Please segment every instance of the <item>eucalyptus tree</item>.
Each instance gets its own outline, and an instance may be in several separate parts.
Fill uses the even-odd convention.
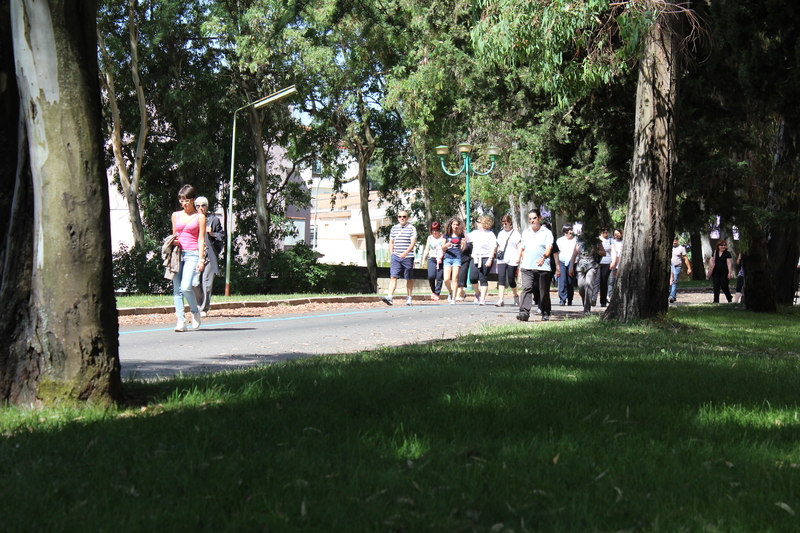
[[[667,310],[668,260],[674,222],[676,131],[674,116],[677,103],[681,43],[685,36],[683,25],[694,14],[682,4],[650,0],[641,0],[613,3],[603,0],[530,2],[518,0],[503,0],[485,3],[484,17],[473,33],[480,56],[496,63],[522,65],[530,68],[532,85],[552,95],[565,107],[597,86],[609,83],[618,74],[626,71],[630,60],[638,59],[638,77],[631,179],[626,220],[626,243],[622,260],[625,266],[615,287],[615,293],[605,317],[624,321],[657,315]]]
[[[394,133],[401,131],[395,114],[387,111],[383,105],[383,99],[386,93],[385,76],[398,58],[393,28],[378,11],[378,6],[332,0],[303,5],[294,20],[284,31],[283,38],[291,50],[291,68],[302,100],[297,109],[311,118],[309,128],[322,137],[334,140],[357,162],[361,217],[364,231],[368,271],[373,289],[377,290],[377,265],[375,249],[375,237],[370,216],[368,167],[382,137],[387,144]],[[337,186],[342,183],[342,176],[334,176]]]
[[[101,7],[98,27],[101,61],[101,74],[107,106],[106,121],[109,134],[109,164],[117,179],[117,186],[126,198],[136,243],[140,244],[140,234],[158,238],[169,232],[169,213],[176,208],[175,194],[182,183],[190,183],[212,199],[220,189],[226,174],[224,160],[228,145],[230,123],[227,112],[230,77],[225,75],[223,58],[215,41],[205,38],[201,30],[208,17],[208,4],[174,0],[107,0]]]
[[[285,212],[288,206],[305,207],[311,202],[309,192],[297,179],[301,168],[311,166],[316,151],[315,134],[309,132],[293,114],[294,100],[284,100],[259,109],[248,104],[295,83],[296,74],[292,68],[292,52],[282,37],[283,24],[290,19],[292,10],[280,2],[269,0],[250,0],[243,2],[220,0],[212,4],[212,15],[205,27],[205,35],[216,40],[222,48],[228,70],[224,76],[232,82],[231,93],[235,103],[228,108],[229,118],[241,106],[239,118],[245,134],[241,140],[249,148],[249,156],[237,155],[234,170],[239,188],[233,192],[239,220],[240,242],[257,250],[259,276],[266,277],[269,271],[268,264],[282,237],[293,230]],[[239,155],[248,151],[236,149]]]
[[[0,165],[0,259],[0,401],[32,406],[40,403],[90,400],[104,403],[122,398],[117,338],[118,330],[112,277],[108,193],[103,161],[100,122],[100,92],[97,74],[96,6],[93,2],[60,0],[45,3],[22,0],[0,0],[0,77],[6,81],[0,95],[0,140],[9,142]]]

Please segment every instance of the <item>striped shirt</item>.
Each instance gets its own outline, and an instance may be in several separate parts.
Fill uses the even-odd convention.
[[[417,235],[416,229],[411,223],[406,223],[405,225],[397,224],[392,227],[390,235],[390,239],[393,243],[392,251],[392,255],[399,256],[412,245],[412,239],[416,239]],[[406,257],[414,257],[414,250],[412,249],[407,255]]]

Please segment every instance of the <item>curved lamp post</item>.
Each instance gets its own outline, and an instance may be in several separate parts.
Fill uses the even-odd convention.
[[[225,296],[230,296],[231,253],[232,249],[233,205],[234,177],[235,160],[237,113],[242,110],[252,106],[256,109],[260,109],[270,103],[292,95],[296,93],[296,88],[294,84],[288,87],[258,100],[249,103],[239,108],[234,112],[230,175],[229,193],[227,238],[226,257],[226,269]]]
[[[473,147],[471,144],[465,142],[457,145],[457,148],[462,157],[463,163],[461,169],[454,173],[449,172],[445,166],[445,159],[451,149],[445,145],[436,146],[436,152],[440,160],[442,169],[446,174],[454,178],[464,172],[466,180],[466,188],[465,199],[466,207],[465,211],[466,215],[466,232],[471,231],[470,212],[470,174],[485,176],[491,173],[495,166],[496,160],[500,153],[500,149],[496,146],[491,146],[487,148],[487,153],[491,160],[491,167],[485,172],[478,172],[472,166],[472,158],[470,154]]]

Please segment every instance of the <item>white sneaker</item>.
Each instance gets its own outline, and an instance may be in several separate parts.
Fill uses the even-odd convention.
[[[206,318],[207,316],[207,312],[202,310],[200,314],[201,318]]]
[[[392,298],[387,296],[385,296],[381,297],[381,299],[384,303],[391,306],[392,304],[393,306],[393,300]]]
[[[495,307],[504,307],[505,305],[503,300],[501,300],[496,303],[495,302]]]
[[[185,320],[182,319],[178,319],[176,325],[174,329],[175,332],[184,332],[186,331]]]
[[[450,305],[454,305],[456,304],[456,300],[454,299],[449,299],[448,301]]]
[[[411,296],[407,296],[406,300],[406,304],[407,306],[411,306],[412,304],[412,298]]]
[[[196,330],[200,328],[201,326],[201,318],[193,313],[192,324],[192,328]]]

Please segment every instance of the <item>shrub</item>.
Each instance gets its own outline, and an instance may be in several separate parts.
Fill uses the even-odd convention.
[[[136,294],[161,294],[171,292],[172,282],[164,277],[164,271],[160,254],[161,247],[158,242],[148,239],[143,246],[136,246],[129,248],[124,244],[112,255],[114,283],[116,290]]]
[[[319,263],[316,252],[310,247],[301,243],[288,250],[276,252],[273,256],[269,268],[273,292],[283,293],[312,292],[358,292],[358,276],[354,268],[341,265],[330,265]]]

